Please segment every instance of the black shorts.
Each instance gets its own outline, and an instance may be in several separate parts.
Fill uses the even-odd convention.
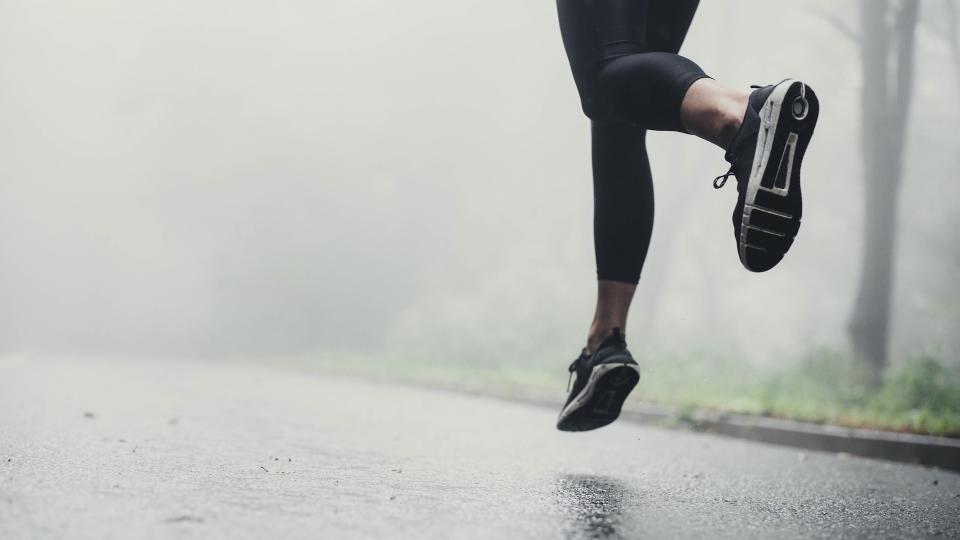
[[[556,0],[563,40],[585,114],[593,120],[610,122],[624,122],[648,129],[684,131],[679,118],[680,104],[690,84],[706,76],[699,67],[685,59],[676,57],[698,6],[698,0]],[[633,64],[638,63],[654,64],[651,69]],[[646,80],[636,80],[638,73],[643,73]],[[661,55],[637,53],[671,53]]]

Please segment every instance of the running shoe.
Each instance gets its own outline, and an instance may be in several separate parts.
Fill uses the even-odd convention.
[[[627,349],[625,340],[619,328],[615,328],[610,336],[604,339],[594,353],[590,355],[583,353],[569,366],[570,378],[576,377],[571,387],[568,381],[569,394],[558,420],[557,429],[564,431],[585,431],[595,429],[609,424],[618,418],[625,400],[640,378],[639,367]]]
[[[778,84],[762,87],[754,86],[742,124],[725,156],[731,166],[728,172],[714,179],[714,188],[721,188],[729,176],[734,175],[737,180],[739,197],[732,218],[739,256],[744,267],[755,272],[763,272],[775,266],[790,248],[799,229],[802,212],[800,177],[801,162],[817,121],[819,110],[818,98],[810,87],[801,81],[788,78]]]

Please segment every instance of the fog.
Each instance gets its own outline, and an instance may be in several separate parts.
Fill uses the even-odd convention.
[[[0,355],[93,354],[199,356],[343,355],[350,358],[400,357],[489,364],[568,362],[581,346],[592,314],[595,285],[588,129],[562,49],[553,2],[333,0],[314,2],[88,0],[1,0],[0,22]],[[738,261],[729,225],[736,189],[713,190],[711,180],[727,168],[720,151],[699,140],[671,132],[649,136],[657,197],[654,237],[627,333],[633,348],[669,352],[714,351],[769,366],[795,361],[812,348],[847,348],[846,326],[857,284],[862,222],[859,108],[861,73],[857,47],[829,19],[857,27],[856,3],[798,0],[771,12],[768,1],[703,2],[682,52],[723,83],[741,87],[800,76],[818,90],[822,109],[817,133],[804,164],[804,224],[789,257],[769,274],[749,274]],[[960,310],[960,185],[957,181],[960,79],[934,2],[926,2],[917,36],[916,81],[900,208],[892,344],[893,361],[921,352],[958,362]]]

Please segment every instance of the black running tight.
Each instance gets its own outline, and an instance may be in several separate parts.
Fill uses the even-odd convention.
[[[591,119],[594,190],[594,236],[598,279],[637,283],[649,245],[653,221],[653,187],[645,140],[646,130],[685,131],[680,118],[681,101],[692,83],[707,76],[695,63],[677,54],[697,8],[698,0],[557,0],[562,37],[585,114]]]

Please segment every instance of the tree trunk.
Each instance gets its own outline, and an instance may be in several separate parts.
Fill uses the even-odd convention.
[[[918,0],[904,0],[898,3],[887,0],[861,0],[863,85],[861,100],[862,110],[862,155],[864,171],[864,238],[859,289],[849,326],[849,331],[855,356],[869,365],[873,383],[878,383],[888,360],[889,325],[896,243],[897,206],[903,166],[903,157],[913,82],[913,50],[918,11]]]

